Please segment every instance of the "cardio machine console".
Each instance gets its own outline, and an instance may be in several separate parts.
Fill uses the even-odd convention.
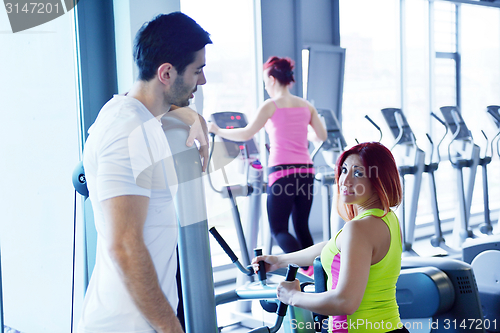
[[[400,108],[386,108],[381,110],[384,117],[395,139],[400,139],[395,144],[414,144],[414,135],[405,117]],[[399,124],[397,118],[400,118]],[[402,135],[400,134],[403,130]]]
[[[446,106],[440,108],[442,114],[444,118],[446,123],[454,137],[455,140],[471,140],[471,134],[464,121],[459,110],[456,106]]]
[[[347,145],[340,128],[339,123],[332,110],[326,109],[318,109],[318,114],[323,118],[325,122],[325,126],[327,130],[327,138],[321,147],[325,150],[330,150],[334,151],[339,152],[343,151]]]
[[[240,128],[245,127],[248,123],[245,114],[237,112],[219,112],[211,115],[212,120],[221,128],[226,129]],[[244,142],[237,142],[229,140],[223,138],[224,145],[228,156],[233,158],[237,157],[240,152],[245,149],[248,156],[254,156],[259,154],[254,138]]]

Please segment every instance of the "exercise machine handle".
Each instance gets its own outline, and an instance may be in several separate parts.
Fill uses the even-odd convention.
[[[265,262],[264,261],[258,261],[259,269],[258,273],[259,281],[266,281],[267,279],[265,264]],[[256,257],[261,256],[262,254],[262,249],[254,249],[254,253]]]
[[[321,293],[327,291],[327,278],[321,263],[320,257],[319,256],[315,258],[313,263],[314,273],[314,279],[315,293]],[[313,319],[315,324],[314,327],[316,332],[322,332],[323,325],[324,321],[328,319],[328,316],[323,315],[313,312]]]
[[[377,142],[380,142],[382,138],[382,131],[378,125],[367,115],[365,115],[365,118],[379,131],[380,135],[379,141]]]
[[[212,227],[208,230],[217,241],[222,248],[230,258],[240,271],[249,276],[253,276],[254,272],[251,266],[246,267],[248,268],[243,267],[238,258],[226,242],[214,227]]]
[[[483,160],[483,161],[487,161],[486,163],[487,165],[490,161],[491,163],[491,158],[493,154],[493,150],[492,149],[491,154],[489,157],[488,154],[489,140],[486,134],[482,129],[481,131],[483,135],[486,140],[486,142],[485,146],[486,146],[485,150],[485,154]]]
[[[234,264],[237,260],[238,262],[238,257],[237,257],[229,246],[214,227],[213,227],[209,229],[209,230],[212,235],[216,240],[232,261]]]
[[[266,326],[260,327],[252,330],[248,333],[277,333],[283,323],[283,319],[286,314],[287,309],[287,305],[281,302],[280,303],[277,312],[278,316],[276,322],[274,326],[270,328]],[[291,281],[295,280],[295,277],[299,267],[293,264],[289,264],[286,276],[286,281]]]
[[[429,161],[430,159],[430,164],[432,164],[433,160],[434,148],[434,144],[432,139],[428,133],[426,133],[426,137],[427,137],[430,143],[431,147],[430,157]]]
[[[433,117],[440,122],[443,126],[447,128],[447,126],[445,122],[433,112],[430,113],[432,117]]]
[[[299,266],[298,266],[294,264],[290,264],[289,263],[285,281],[294,281],[298,270]],[[286,314],[287,309],[288,305],[282,302],[280,302],[277,312],[278,316],[284,317]]]
[[[323,146],[325,142],[322,142],[318,147],[314,149],[314,150],[311,154],[311,160],[314,160],[315,157],[319,151]]]
[[[367,115],[365,115],[365,117],[376,129],[380,131],[381,130],[379,126]]]
[[[445,132],[438,143],[436,147],[437,157],[438,157],[437,162],[439,163],[441,159],[440,152],[440,147],[443,141],[447,135],[449,131],[448,126],[447,126],[445,121],[443,120],[433,112],[431,111],[430,115],[438,121],[444,126],[445,130]],[[432,158],[433,154],[431,154],[431,159],[430,163],[432,164]],[[431,140],[432,149],[434,149],[432,142]]]

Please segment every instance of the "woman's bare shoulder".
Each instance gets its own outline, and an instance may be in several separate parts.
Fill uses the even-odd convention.
[[[380,233],[388,229],[386,224],[380,217],[372,216],[370,215],[357,220],[350,221],[344,225],[344,233],[345,231],[355,234],[353,235],[359,236],[363,235],[369,238]]]

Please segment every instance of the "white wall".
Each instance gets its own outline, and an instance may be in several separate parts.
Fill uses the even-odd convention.
[[[128,91],[137,76],[137,67],[134,65],[132,53],[134,39],[137,32],[145,22],[149,21],[157,15],[164,13],[168,13],[180,10],[180,0],[149,0],[146,2],[142,0],[113,0],[113,6],[115,21],[116,46],[118,77],[118,87],[119,93],[124,93]]]
[[[71,181],[71,174],[79,159],[77,103],[72,14],[66,14],[50,22],[23,32],[12,34],[6,12],[2,9],[0,13],[0,79],[0,107],[2,120],[0,126],[0,234],[4,299],[5,324],[22,332],[36,332],[66,333],[70,331],[73,231],[74,190]],[[77,282],[77,287],[81,287],[81,282]]]

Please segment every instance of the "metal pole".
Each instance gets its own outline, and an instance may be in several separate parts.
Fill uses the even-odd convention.
[[[178,181],[178,188],[175,200],[175,204],[179,225],[179,239],[178,243],[183,297],[186,328],[186,333],[203,333],[207,332],[218,333],[216,318],[213,275],[209,242],[206,206],[199,153],[196,147],[187,147],[185,143],[188,135],[189,127],[176,119],[167,116],[163,118],[164,130],[171,149]]]
[[[0,327],[3,333],[4,329],[4,318],[3,299],[3,285],[1,263],[1,259],[0,260]],[[0,254],[0,259],[1,257],[1,255]]]
[[[249,168],[249,184],[253,189],[253,190],[249,197],[249,203],[248,218],[246,226],[246,230],[245,234],[248,238],[247,246],[248,248],[248,253],[253,253],[253,251],[257,246],[259,227],[260,218],[261,214],[261,197],[263,190],[263,169],[260,163],[251,164]]]
[[[330,223],[331,211],[331,188],[330,184],[323,183],[325,182],[324,174],[322,175],[321,183],[322,207],[322,223],[323,237],[323,241],[328,241],[331,237],[331,227]],[[339,230],[334,230],[337,231]]]

